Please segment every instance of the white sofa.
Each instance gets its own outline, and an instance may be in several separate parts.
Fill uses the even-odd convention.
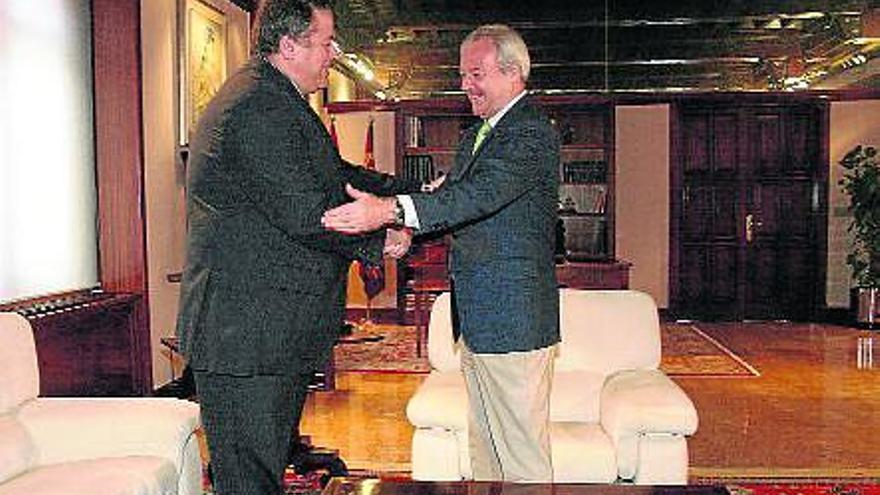
[[[39,398],[39,373],[32,329],[27,320],[14,313],[0,313],[0,436],[0,495],[77,495],[111,494],[142,495],[201,494],[201,466],[198,442],[195,432],[199,425],[197,404],[182,400],[159,398]]]
[[[635,291],[591,291],[560,289],[562,341],[556,358],[551,397],[551,442],[555,481],[592,483],[631,482],[638,484],[687,484],[688,455],[686,437],[696,431],[698,419],[693,403],[675,383],[659,370],[661,348],[657,307],[649,295]],[[452,341],[449,293],[443,293],[437,298],[432,309],[428,332],[428,355],[432,370],[407,404],[407,417],[415,428],[412,445],[412,475],[414,479],[441,481],[472,479],[467,443],[467,397],[460,369],[458,345]]]

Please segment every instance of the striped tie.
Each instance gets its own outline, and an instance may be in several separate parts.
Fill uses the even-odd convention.
[[[483,124],[482,124],[477,133],[472,151],[472,154],[476,153],[477,150],[482,142],[491,130],[492,128],[488,120],[484,120]]]

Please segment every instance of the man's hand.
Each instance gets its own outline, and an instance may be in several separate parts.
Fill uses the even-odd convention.
[[[388,229],[383,253],[384,254],[393,258],[398,259],[404,256],[408,251],[411,245],[413,233],[411,229],[407,228],[403,228],[399,229]]]
[[[358,190],[349,184],[345,187],[347,192],[355,201],[334,208],[325,212],[322,218],[322,223],[325,228],[348,234],[356,234],[373,231],[395,222],[395,197],[380,197]]]
[[[441,186],[444,182],[446,178],[445,174],[439,176],[429,183],[423,184],[421,187],[421,192],[426,193],[432,193]]]

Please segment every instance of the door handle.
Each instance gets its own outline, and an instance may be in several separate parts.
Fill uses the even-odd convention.
[[[745,235],[747,243],[751,243],[754,241],[756,230],[762,226],[762,222],[758,221],[752,213],[746,214],[745,223]]]

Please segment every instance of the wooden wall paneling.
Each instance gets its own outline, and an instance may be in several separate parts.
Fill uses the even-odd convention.
[[[144,293],[146,286],[146,276],[143,189],[143,157],[139,25],[139,0],[93,0],[96,149],[100,234],[100,262],[102,286],[106,291]]]
[[[144,391],[151,390],[151,366],[149,329],[148,325],[144,186],[140,20],[140,0],[93,0],[93,48],[94,68],[96,163],[98,202],[100,279],[104,290],[113,293],[129,293],[141,296],[133,306],[132,359],[138,376],[143,376],[142,384]]]

